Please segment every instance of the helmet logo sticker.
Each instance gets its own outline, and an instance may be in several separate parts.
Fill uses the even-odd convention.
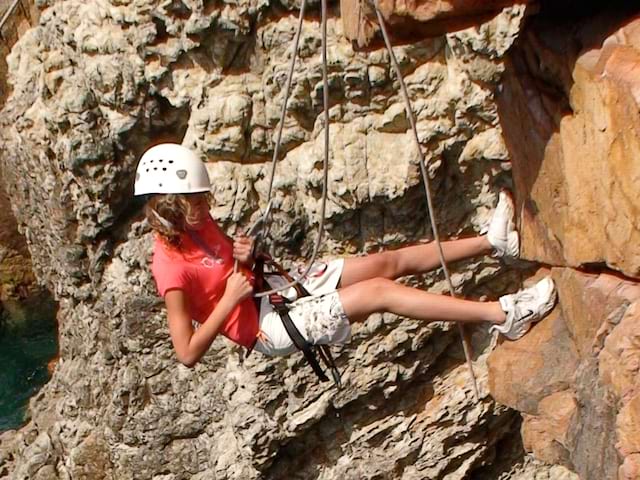
[[[187,175],[187,171],[182,169],[176,171],[176,175],[181,179],[185,179]]]

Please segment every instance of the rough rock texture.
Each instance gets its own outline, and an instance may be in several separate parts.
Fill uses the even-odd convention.
[[[502,344],[490,357],[490,389],[495,399],[524,413],[523,434],[525,447],[545,462],[564,464],[579,473],[582,478],[616,478],[620,455],[626,457],[637,452],[634,446],[633,426],[624,421],[634,406],[632,401],[637,393],[637,377],[640,360],[634,338],[639,335],[640,285],[606,274],[584,274],[572,269],[559,268],[551,270],[560,294],[560,306],[520,341]],[[632,458],[624,462],[636,467]]]
[[[4,105],[4,103],[9,92],[7,81],[8,67],[7,69],[6,57],[10,52],[12,47],[21,35],[32,26],[36,24],[39,16],[39,11],[33,0],[0,0],[0,42],[0,106]]]
[[[531,0],[417,0],[409,1],[379,0],[378,4],[385,21],[389,23],[393,37],[400,40],[413,41],[417,38],[440,35],[472,26],[478,26],[498,14],[506,6],[529,4]],[[345,36],[358,47],[369,46],[380,29],[372,2],[364,2],[357,0],[340,0],[340,6]]]
[[[213,180],[214,215],[230,233],[250,223],[266,203],[268,167],[296,21],[286,2],[123,1],[52,1],[35,27],[18,42],[8,60],[13,92],[0,116],[3,178],[25,233],[38,277],[52,289],[60,303],[60,361],[49,384],[31,401],[31,424],[0,436],[0,477],[15,479],[87,478],[220,479],[346,478],[575,480],[574,470],[584,479],[633,478],[638,469],[637,283],[614,275],[582,272],[568,267],[605,260],[576,256],[538,234],[555,229],[566,210],[549,200],[573,196],[538,196],[528,181],[569,182],[549,167],[545,139],[522,142],[527,149],[515,148],[517,135],[537,131],[525,109],[541,104],[521,95],[532,90],[518,87],[518,79],[541,74],[517,69],[537,31],[533,24],[508,65],[508,80],[500,87],[503,112],[508,104],[517,115],[500,119],[492,91],[505,69],[502,58],[521,31],[525,7],[518,4],[475,28],[412,43],[397,50],[417,115],[420,138],[428,158],[443,236],[474,233],[485,226],[499,188],[510,185],[510,151],[514,158],[517,204],[540,209],[521,217],[526,257],[549,263],[560,290],[561,306],[521,341],[500,345],[486,368],[490,342],[483,328],[474,332],[475,366],[481,387],[481,401],[474,401],[455,328],[379,314],[354,327],[352,344],[335,352],[347,388],[338,393],[317,381],[299,356],[270,360],[255,354],[245,361],[241,351],[220,338],[195,370],[177,365],[169,340],[164,312],[148,270],[151,236],[131,192],[135,163],[141,152],[153,142],[175,140],[197,149],[206,158]],[[416,160],[398,87],[383,50],[354,53],[334,10],[328,27],[331,101],[331,185],[324,256],[363,253],[430,237]],[[317,14],[306,20],[275,189],[275,251],[290,264],[307,256],[317,233],[322,151],[321,84]],[[463,294],[493,296],[516,288],[532,268],[524,263],[509,270],[490,257],[458,264],[453,280]],[[586,247],[602,249],[610,266],[632,275],[635,244],[606,246],[599,236],[606,214],[589,216],[594,239],[577,230]],[[573,63],[583,45],[558,47],[557,69],[543,70],[541,79],[572,86]],[[610,227],[629,226],[631,240],[636,234],[629,212],[635,197],[625,197]],[[441,277],[435,274],[407,281],[441,293],[445,287]],[[526,161],[532,154],[545,173],[526,180]],[[626,177],[606,184],[607,192],[625,192],[635,170]],[[522,444],[542,460],[562,465],[546,466],[522,454]],[[523,412],[522,439],[514,431],[522,420],[506,405]],[[634,145],[630,134],[618,133],[626,148]],[[624,101],[605,104],[619,109],[629,98],[611,87]],[[590,82],[607,82],[585,67]],[[548,109],[569,106],[555,97]],[[583,118],[584,130],[594,132],[591,118]],[[621,33],[619,43],[635,44]]]
[[[523,257],[556,266],[551,270],[559,291],[559,306],[519,342],[501,344],[489,359],[490,390],[497,401],[523,412],[523,446],[544,462],[563,464],[585,479],[640,479],[638,413],[640,309],[640,277],[639,171],[640,98],[637,72],[640,68],[640,18],[635,7],[627,7],[572,22],[543,16],[531,20],[509,55],[507,72],[498,101],[505,140],[513,159],[513,174],[518,207]]]
[[[637,194],[640,181],[640,79],[637,73],[640,68],[640,19],[620,8],[609,13],[567,26],[563,21],[533,21],[510,56],[509,69],[499,101],[502,123],[514,164],[513,173],[518,206],[521,213],[522,253],[524,257],[555,265],[577,266],[595,264],[604,264],[631,277],[640,278],[640,219]]]
[[[0,304],[10,300],[19,300],[28,297],[36,287],[36,281],[31,266],[31,260],[24,237],[19,233],[16,220],[11,211],[11,204],[6,194],[0,188]]]
[[[486,395],[486,331],[476,331],[476,369],[483,392],[479,403],[473,397],[455,328],[377,315],[355,328],[352,344],[335,352],[347,387],[337,394],[329,385],[319,384],[299,356],[270,360],[255,354],[243,362],[241,352],[220,338],[195,370],[177,364],[168,337],[165,315],[148,270],[151,236],[140,216],[140,202],[131,198],[133,172],[140,153],[154,141],[181,140],[207,157],[214,184],[215,215],[232,234],[237,225],[246,226],[266,202],[266,177],[294,29],[295,15],[267,2],[136,2],[67,0],[54,3],[42,14],[40,25],[23,36],[8,59],[14,91],[2,113],[2,164],[19,221],[24,224],[37,275],[54,291],[60,303],[60,360],[51,380],[31,404],[32,421],[26,428],[3,435],[0,450],[0,475],[18,479],[80,478],[229,479],[274,478],[465,478],[495,460],[497,444],[511,432],[515,415]],[[333,11],[329,26],[332,167],[325,256],[395,247],[430,235],[413,147],[397,84],[384,52],[355,53],[341,32],[341,22]],[[473,233],[486,225],[499,188],[509,184],[509,166],[491,90],[503,70],[500,58],[516,37],[524,10],[518,6],[479,28],[415,43],[397,50],[417,113],[418,126],[438,199],[438,220],[445,236]],[[318,21],[313,15],[306,21],[285,132],[283,159],[278,169],[273,234],[277,252],[291,263],[308,254],[318,222],[322,122]],[[459,266],[453,278],[463,293],[495,295],[499,291],[518,288],[519,272],[506,273],[495,259],[483,258]],[[522,453],[502,465],[502,471],[545,472],[537,463],[522,467]],[[411,280],[437,292],[445,289],[441,278],[435,275]]]

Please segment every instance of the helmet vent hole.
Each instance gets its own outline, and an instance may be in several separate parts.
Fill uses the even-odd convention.
[[[152,159],[151,158],[150,163],[153,163],[155,161]]]
[[[160,183],[158,184],[160,188],[162,187],[162,183]]]
[[[155,167],[153,169],[154,171],[158,171],[156,170],[159,168]]]
[[[165,167],[162,168],[163,171],[167,171],[167,168]]]
[[[167,161],[171,164],[172,164],[175,162],[172,160]]]
[[[146,172],[149,172],[149,168],[148,169],[147,167]]]
[[[187,171],[182,169],[177,171],[176,170],[176,175],[181,179],[185,179],[187,175]]]
[[[158,162],[161,163],[163,162],[163,159],[159,159]]]

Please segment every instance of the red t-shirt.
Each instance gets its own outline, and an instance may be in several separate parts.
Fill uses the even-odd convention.
[[[182,289],[187,296],[190,313],[193,319],[200,323],[205,322],[220,300],[225,290],[226,281],[233,271],[234,260],[232,256],[233,248],[232,243],[223,233],[212,219],[208,219],[206,223],[197,233],[211,251],[216,254],[216,258],[209,257],[186,233],[181,240],[181,246],[179,250],[167,244],[159,238],[155,238],[152,266],[152,271],[159,293],[162,297],[171,289]],[[248,298],[239,303],[227,318],[220,331],[225,336],[236,343],[249,348],[254,344],[259,328],[257,309],[252,299]],[[253,275],[248,269],[243,271],[253,282]]]

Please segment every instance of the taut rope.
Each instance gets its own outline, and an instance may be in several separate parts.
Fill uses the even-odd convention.
[[[426,167],[426,163],[419,139],[412,107],[403,77],[389,39],[384,19],[379,8],[378,0],[373,0],[376,13],[386,47],[389,53],[391,62],[398,78],[405,103],[407,113],[420,159],[420,168],[423,181],[432,230],[442,268],[452,297],[457,298],[451,279],[449,270],[443,252],[436,223],[431,191]],[[327,46],[327,36],[326,31],[327,11],[326,0],[321,0],[322,66],[324,122],[324,150],[323,187],[319,231],[311,258],[303,274],[296,280],[280,288],[258,293],[255,297],[261,297],[284,290],[300,283],[308,274],[318,254],[322,241],[324,226],[328,188],[329,138],[329,118],[327,64],[326,50]],[[271,167],[267,201],[271,201],[276,167],[291,86],[291,82],[295,66],[306,1],[302,0],[299,17],[298,27],[294,39],[293,52],[286,83],[285,94]],[[479,392],[471,358],[471,346],[463,325],[457,322],[462,341],[466,361],[472,380],[475,396],[479,400]],[[264,222],[267,229],[269,224],[266,211]]]
[[[405,103],[407,113],[420,159],[420,168],[423,181],[431,225],[441,264],[448,286],[450,293],[453,298],[457,298],[450,276],[449,270],[443,252],[435,219],[432,197],[429,180],[425,163],[425,158],[420,143],[417,131],[414,115],[409,97],[403,77],[392,48],[386,28],[385,22],[379,8],[378,0],[373,0],[376,13],[386,47],[389,53],[391,62],[398,78]],[[472,380],[475,394],[477,401],[479,398],[479,392],[471,358],[471,346],[463,325],[459,322],[456,322],[461,336],[466,361]]]
[[[305,270],[299,278],[279,288],[258,293],[253,296],[258,298],[270,295],[270,294],[283,291],[300,283],[309,273],[318,255],[322,242],[323,237],[328,189],[329,145],[329,113],[327,63],[327,36],[326,32],[327,14],[326,0],[321,1],[322,64],[323,92],[324,130],[323,189],[318,234],[312,255]],[[291,83],[298,51],[299,39],[302,28],[304,12],[306,0],[302,0],[298,25],[294,40],[292,57],[286,83],[285,96],[281,113],[280,122],[272,161],[267,202],[271,200],[276,167],[286,113],[286,109],[290,93]],[[268,218],[264,218],[264,224],[268,230]],[[268,210],[264,216],[268,216]]]

